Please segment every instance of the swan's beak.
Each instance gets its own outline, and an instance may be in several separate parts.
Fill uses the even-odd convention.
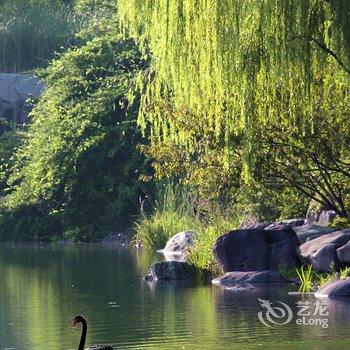
[[[74,328],[77,324],[76,320],[74,319],[72,322],[72,327]]]

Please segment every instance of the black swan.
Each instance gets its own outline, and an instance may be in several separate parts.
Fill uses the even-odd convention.
[[[84,347],[86,339],[87,329],[87,324],[86,319],[82,316],[80,315],[75,317],[72,323],[73,328],[74,327],[80,323],[82,323],[83,327],[80,341],[79,345],[78,350],[84,350]],[[108,345],[94,345],[85,349],[86,350],[113,350],[113,347],[112,347]]]

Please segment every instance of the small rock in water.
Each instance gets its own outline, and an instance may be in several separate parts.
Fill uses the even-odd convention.
[[[161,279],[185,279],[194,278],[194,274],[191,270],[190,265],[184,262],[176,261],[167,261],[165,262],[157,262],[153,264],[147,274],[144,278],[145,280],[150,281]]]
[[[266,283],[264,284],[271,283],[283,283],[287,281],[282,277],[278,271],[274,270],[268,270],[266,271],[238,271],[228,272],[223,275],[212,280],[212,284],[225,285],[243,285],[247,283],[251,284],[258,283],[256,284]]]
[[[319,289],[315,294],[316,297],[327,298],[350,298],[350,279],[339,279],[330,282],[324,286]]]

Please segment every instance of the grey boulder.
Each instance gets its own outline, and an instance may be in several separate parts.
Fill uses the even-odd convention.
[[[343,298],[350,297],[350,279],[339,279],[330,282],[324,286],[319,289],[315,294],[316,297],[323,298]]]
[[[38,98],[43,91],[44,87],[43,83],[36,77],[22,74],[0,74],[0,117],[4,118],[9,121],[22,124],[27,122],[28,114],[33,106],[27,100],[31,98]]]
[[[316,238],[323,235],[331,233],[337,231],[337,229],[335,228],[321,226],[314,224],[307,224],[309,225],[305,225],[292,228],[296,233],[300,242],[301,243],[305,243],[305,242]]]
[[[299,247],[297,251],[302,259],[304,259],[307,263],[311,263],[313,267],[316,271],[329,271],[332,266],[336,268],[341,267],[341,262],[338,256],[338,249],[342,247],[348,243],[350,239],[350,229],[342,230],[323,235],[312,240],[306,242]],[[343,255],[340,253],[341,257]]]
[[[297,218],[295,219],[289,219],[276,222],[273,223],[264,228],[266,229],[264,230],[272,230],[279,229],[292,228],[304,225],[305,221],[305,220],[301,218]]]
[[[348,241],[348,243],[337,249],[337,256],[340,262],[346,264],[350,264],[350,244]]]
[[[334,220],[337,216],[336,212],[333,210],[323,210],[325,211],[321,211],[321,212],[318,219],[317,224],[321,226],[327,226],[331,225]]]
[[[320,226],[328,226],[333,222],[337,215],[335,211],[330,209],[330,208],[315,201],[316,200],[311,200],[308,209],[306,216],[306,223],[309,224],[316,224]]]
[[[195,236],[195,232],[190,230],[188,231],[179,232],[169,239],[165,247],[162,251],[166,257],[171,259],[172,256],[175,256],[175,260],[177,259],[176,256],[180,256],[181,257],[187,254],[187,253],[189,249],[193,244]]]
[[[274,270],[269,270],[267,271],[238,271],[228,272],[223,275],[212,280],[213,285],[214,284],[228,286],[238,284],[273,283],[283,283],[287,281],[282,277],[278,271]]]
[[[295,252],[299,244],[299,241],[294,231],[289,228],[284,229],[267,230],[255,229],[245,229],[232,231],[218,238],[214,245],[214,253],[220,266],[221,266],[224,272],[237,271],[256,271],[275,270],[280,266],[287,268],[293,268],[299,266],[299,260]]]
[[[195,276],[192,269],[191,269],[190,265],[184,262],[176,261],[167,261],[165,262],[159,262],[153,263],[144,279],[147,281],[151,281],[163,279],[165,280],[174,279],[185,279],[194,278]]]
[[[241,223],[239,228],[242,229],[265,229],[265,228],[273,223],[272,221],[268,222],[260,222],[257,218],[248,216],[247,215]]]

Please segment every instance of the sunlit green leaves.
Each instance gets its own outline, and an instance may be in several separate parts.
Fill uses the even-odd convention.
[[[141,189],[138,169],[142,167],[143,160],[135,148],[140,136],[136,125],[137,99],[129,101],[127,97],[134,85],[134,76],[147,65],[131,40],[119,38],[116,27],[114,31],[105,31],[100,28],[97,35],[80,47],[72,49],[51,64],[44,74],[46,81],[46,89],[30,116],[32,121],[27,134],[24,146],[17,150],[8,183],[11,192],[5,199],[5,209],[15,213],[25,208],[31,208],[38,213],[29,215],[48,221],[52,217],[62,229],[61,233],[55,230],[55,235],[67,232],[67,237],[86,240],[97,239],[110,230],[121,227],[126,224],[136,209],[133,203],[137,202]],[[52,233],[41,231],[42,239],[47,239]]]

